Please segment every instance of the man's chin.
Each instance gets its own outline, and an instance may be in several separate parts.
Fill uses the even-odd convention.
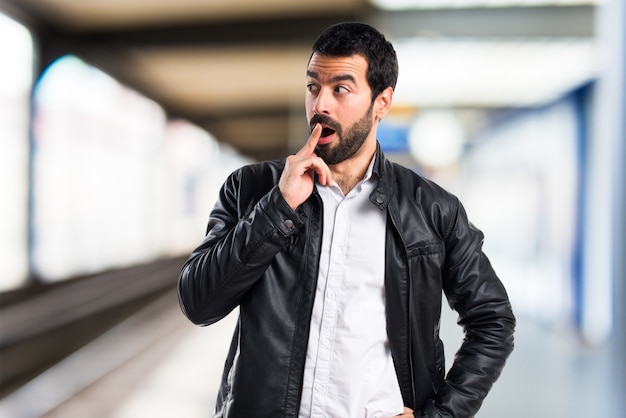
[[[345,158],[337,158],[339,157],[336,152],[335,152],[327,146],[323,146],[320,148],[316,148],[315,153],[328,165],[334,165],[339,163],[345,160]]]
[[[315,154],[323,160],[326,164],[332,164],[332,163],[328,161],[333,161],[334,153],[329,144],[320,144],[318,143],[315,149]]]

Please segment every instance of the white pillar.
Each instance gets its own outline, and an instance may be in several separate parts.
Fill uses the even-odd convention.
[[[599,78],[595,93],[586,169],[586,200],[584,210],[585,229],[582,310],[582,334],[589,344],[598,345],[607,341],[614,329],[620,333],[624,332],[615,328],[615,321],[623,322],[624,311],[620,306],[625,302],[621,299],[617,305],[621,312],[614,312],[614,290],[623,289],[624,227],[624,192],[626,171],[624,167],[624,143],[625,139],[624,120],[626,116],[625,95],[626,53],[625,0],[607,0],[599,4],[596,22],[598,53]]]

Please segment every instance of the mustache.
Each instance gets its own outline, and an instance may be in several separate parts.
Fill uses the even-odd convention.
[[[315,125],[319,123],[332,129],[336,131],[340,131],[340,124],[335,121],[327,115],[320,114],[316,114],[311,117],[310,123],[310,130],[312,131]]]

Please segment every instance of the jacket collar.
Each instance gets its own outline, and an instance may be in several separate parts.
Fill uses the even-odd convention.
[[[384,154],[379,142],[377,142],[377,147],[375,155],[375,160],[373,168],[373,174],[378,176],[379,181],[377,187],[370,195],[370,201],[382,210],[386,208],[390,200],[394,193],[395,189],[393,185],[393,172],[390,168],[389,163]]]

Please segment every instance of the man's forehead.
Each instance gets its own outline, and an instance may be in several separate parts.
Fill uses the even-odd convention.
[[[307,68],[307,74],[314,77],[333,76],[340,74],[349,74],[353,75],[355,79],[361,77],[365,77],[367,69],[367,61],[360,55],[355,55],[344,57],[321,55],[315,53],[312,55]]]

